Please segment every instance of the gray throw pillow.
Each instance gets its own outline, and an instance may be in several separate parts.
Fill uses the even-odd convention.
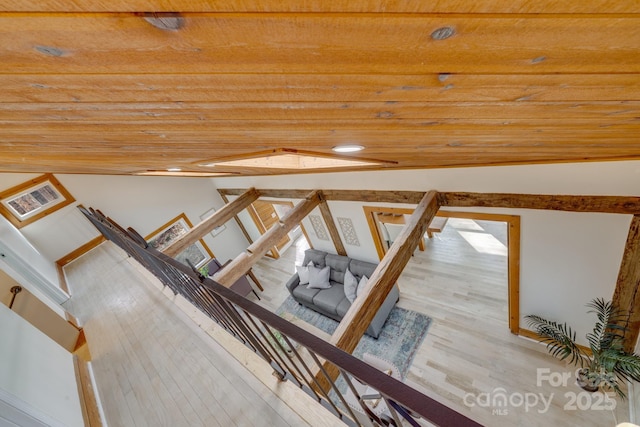
[[[357,297],[361,294],[363,290],[366,286],[369,280],[367,276],[362,276],[362,277],[359,282],[358,285],[356,293],[356,297]]]
[[[351,303],[355,300],[358,286],[358,281],[355,276],[351,273],[349,269],[346,269],[344,276],[344,292],[346,297]]]
[[[313,262],[310,261],[307,265],[308,266],[296,266],[296,272],[298,273],[300,280],[300,285],[304,285],[309,283],[309,266],[313,266]]]
[[[317,289],[327,289],[331,287],[329,280],[330,276],[330,267],[326,266],[321,269],[313,266],[309,266],[309,283],[308,288]]]

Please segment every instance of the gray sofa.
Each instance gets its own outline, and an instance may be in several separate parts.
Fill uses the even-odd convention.
[[[344,291],[344,276],[347,269],[359,280],[364,275],[370,278],[377,265],[372,263],[353,259],[346,256],[336,255],[313,249],[308,249],[305,253],[303,265],[307,266],[310,261],[317,267],[322,268],[328,265],[330,269],[330,281],[331,287],[327,289],[311,289],[304,285],[300,285],[300,280],[297,272],[286,285],[293,298],[302,305],[340,322],[352,304],[347,298]],[[399,299],[399,290],[395,284],[366,331],[367,335],[378,338],[383,326],[395,304]]]

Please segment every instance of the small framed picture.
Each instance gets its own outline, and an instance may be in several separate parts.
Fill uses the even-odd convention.
[[[182,213],[147,236],[145,238],[151,247],[161,252],[173,243],[176,239],[185,234],[192,228],[192,224],[188,219],[184,213]],[[174,258],[184,264],[188,266],[187,259],[197,268],[202,266],[211,259],[215,257],[202,239],[188,247]]]
[[[4,191],[0,193],[0,211],[16,228],[21,228],[46,216],[76,201],[72,196],[52,174],[46,174]]]
[[[216,236],[226,229],[226,224],[225,226],[224,224],[217,227],[210,232],[211,236],[214,237]],[[201,221],[203,221],[207,218],[214,214],[217,210],[215,208],[211,208],[201,215],[200,216]]]

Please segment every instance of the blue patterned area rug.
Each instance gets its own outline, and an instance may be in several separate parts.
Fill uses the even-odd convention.
[[[391,362],[397,367],[403,379],[406,375],[417,351],[426,336],[431,320],[428,316],[396,306],[392,310],[377,340],[365,334],[352,354],[360,359],[364,353],[369,353]],[[297,302],[289,295],[280,307],[276,310],[276,314],[281,315],[287,313],[308,323],[329,334],[333,334],[338,325],[338,322],[303,306]]]

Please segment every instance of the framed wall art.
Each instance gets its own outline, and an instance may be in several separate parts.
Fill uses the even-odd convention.
[[[318,239],[325,240],[329,241],[329,236],[327,231],[321,218],[319,215],[307,215],[310,221]]]
[[[226,229],[226,225],[224,224],[217,227],[210,232],[211,236],[214,237],[216,236]],[[215,208],[211,208],[201,215],[200,216],[201,221],[203,221],[207,218],[214,214],[217,210]]]
[[[6,190],[0,193],[0,212],[4,216],[16,227],[21,228],[42,218],[76,201],[72,196],[52,174],[45,174]]]
[[[188,232],[193,226],[184,213],[180,214],[150,234],[145,238],[151,247],[161,252],[170,245],[178,238]],[[187,258],[197,269],[215,257],[204,241],[201,238],[199,241],[190,246],[175,257],[176,260],[188,266]]]

